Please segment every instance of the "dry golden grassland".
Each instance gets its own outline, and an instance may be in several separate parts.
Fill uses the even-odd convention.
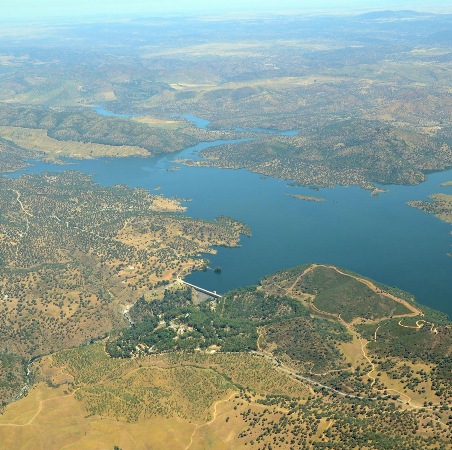
[[[189,422],[176,418],[166,418],[158,417],[138,423],[130,423],[102,417],[87,417],[82,405],[73,395],[65,393],[65,388],[50,388],[41,382],[34,387],[28,396],[22,400],[10,406],[0,420],[0,433],[2,445],[6,448],[41,450],[59,449],[63,448],[72,449],[111,449],[117,444],[120,448],[133,449],[142,449],[149,445],[154,445],[158,448],[167,449],[183,449],[194,427]]]
[[[275,365],[258,356],[247,354],[168,354],[142,357],[129,360],[111,359],[105,354],[102,343],[65,351],[42,358],[34,367],[38,382],[26,397],[8,406],[0,418],[0,440],[7,448],[52,450],[61,448],[80,449],[110,449],[114,446],[130,449],[152,448],[189,450],[196,449],[245,449],[255,442],[258,448],[277,442],[284,448],[310,448],[314,442],[339,442],[350,439],[348,428],[356,416],[361,432],[387,433],[390,428],[393,437],[409,429],[408,439],[414,439],[411,430],[418,423],[417,439],[440,436],[442,416],[433,416],[429,410],[416,412],[407,406],[398,412],[378,402],[358,405],[341,398],[323,394],[313,386],[308,386],[279,371]],[[372,407],[379,408],[376,417],[372,416]],[[428,424],[434,419],[433,428]],[[418,439],[420,445],[427,443]]]
[[[308,391],[304,386],[277,372],[270,363],[258,357],[244,354],[212,355],[163,355],[130,360],[111,359],[105,354],[102,344],[62,352],[43,358],[36,368],[40,382],[35,385],[27,397],[9,406],[0,418],[0,438],[2,442],[15,443],[15,449],[30,448],[54,449],[63,447],[83,449],[112,447],[117,444],[122,448],[139,449],[151,445],[164,449],[184,449],[192,442],[190,448],[230,448],[230,444],[243,448],[237,436],[244,425],[240,415],[249,401],[238,400],[238,383],[254,391],[277,395],[307,396]],[[252,409],[263,410],[262,406],[254,405]],[[35,435],[39,435],[37,447]]]
[[[54,139],[48,136],[46,130],[42,129],[37,129],[6,126],[0,127],[0,137],[9,141],[29,151],[36,151],[44,153],[50,159],[55,159],[63,157],[80,158],[87,159],[105,157],[149,156],[149,152],[142,148],[128,145],[118,146],[72,141],[63,141]]]

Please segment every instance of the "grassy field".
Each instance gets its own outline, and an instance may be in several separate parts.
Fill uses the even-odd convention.
[[[126,449],[158,448],[165,449],[244,449],[254,445],[261,449],[277,444],[284,448],[312,448],[313,444],[328,443],[335,445],[344,442],[351,446],[354,433],[373,437],[375,443],[391,442],[394,448],[407,449],[412,446],[425,449],[428,442],[442,445],[440,429],[445,432],[445,428],[436,421],[444,415],[434,416],[428,409],[419,413],[407,407],[398,409],[388,401],[358,402],[328,394],[298,381],[279,371],[277,366],[258,356],[247,354],[191,354],[174,353],[144,357],[125,361],[107,358],[100,343],[44,357],[35,367],[39,381],[25,398],[8,406],[0,418],[0,439],[5,448],[30,449],[98,449],[112,450],[114,446]],[[414,365],[412,370],[422,370],[421,365]],[[402,384],[395,383],[393,388],[402,389]],[[406,430],[409,434],[399,439]],[[428,424],[434,418],[433,427]]]
[[[92,448],[112,449],[115,444],[121,448],[140,449],[150,445],[165,449],[185,449],[193,436],[193,448],[227,448],[238,441],[236,429],[244,425],[239,415],[244,409],[244,402],[237,399],[240,389],[235,383],[251,390],[276,395],[306,396],[307,390],[298,383],[278,373],[269,362],[250,355],[164,355],[123,362],[106,357],[102,344],[65,351],[43,359],[38,368],[40,379],[45,380],[35,385],[27,397],[11,405],[0,418],[0,440],[21,449]],[[36,442],[36,432],[40,436]]]
[[[148,156],[149,152],[143,148],[125,145],[119,146],[91,143],[86,143],[74,141],[62,141],[54,139],[48,136],[46,130],[4,126],[0,128],[0,137],[11,142],[24,149],[33,152],[42,152],[50,159],[57,159],[63,157],[86,159],[104,157]]]
[[[50,388],[41,383],[36,386],[25,399],[12,405],[2,417],[0,423],[0,434],[3,448],[32,449],[97,449],[112,450],[116,444],[121,448],[134,449],[146,448],[151,442],[159,448],[168,449],[183,449],[194,427],[186,421],[179,419],[155,418],[151,420],[133,424],[101,417],[87,417],[82,405],[73,395],[65,394],[65,388]]]

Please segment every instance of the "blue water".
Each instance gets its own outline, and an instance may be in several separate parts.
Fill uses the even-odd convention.
[[[227,141],[215,141],[188,148],[179,153],[151,158],[133,157],[126,158],[71,161],[65,166],[39,162],[32,166],[10,176],[47,171],[75,170],[94,175],[94,180],[108,186],[120,183],[143,188],[166,195],[192,199],[186,205],[188,214],[194,217],[209,219],[225,214],[246,222],[252,229],[253,237],[242,237],[239,248],[219,248],[217,255],[208,255],[212,266],[222,266],[221,275],[211,271],[194,273],[186,278],[189,282],[223,293],[231,289],[257,283],[260,278],[275,271],[305,263],[317,262],[342,266],[386,284],[399,287],[414,294],[419,302],[452,315],[452,258],[446,255],[452,251],[451,226],[430,215],[405,205],[407,201],[427,199],[430,194],[439,192],[452,193],[452,188],[439,185],[452,179],[452,170],[430,175],[425,183],[415,186],[384,186],[389,191],[373,198],[369,192],[355,187],[338,187],[316,191],[298,186],[290,186],[287,182],[240,170],[232,170],[204,167],[191,167],[173,162],[174,159],[197,158],[197,152],[214,145],[220,145]],[[286,194],[299,194],[325,198],[326,202],[309,202],[296,199]],[[178,171],[167,171],[174,166],[180,167]]]
[[[339,187],[313,192],[307,188],[289,185],[283,181],[265,177],[242,170],[228,170],[204,167],[189,167],[172,162],[174,158],[187,158],[194,152],[213,144],[203,143],[175,155],[152,158],[101,159],[97,160],[73,161],[67,166],[39,163],[20,172],[33,173],[52,171],[76,170],[94,175],[94,180],[104,185],[123,183],[135,187],[145,187],[152,193],[157,187],[160,194],[193,199],[187,205],[187,214],[201,218],[212,219],[222,214],[230,215],[251,225],[253,234],[251,238],[243,237],[238,248],[219,248],[217,254],[209,257],[212,266],[220,265],[223,269],[220,275],[212,271],[192,273],[188,281],[222,293],[234,288],[257,283],[260,278],[277,270],[304,263],[314,262],[336,264],[373,278],[384,283],[400,287],[415,294],[419,302],[452,314],[452,258],[445,254],[451,250],[451,226],[432,216],[407,206],[405,201],[423,199],[436,192],[452,192],[451,187],[441,187],[440,183],[452,179],[452,171],[430,175],[427,182],[417,186],[388,186],[389,191],[374,198],[366,191],[353,187]],[[295,199],[285,194],[315,195],[325,198],[325,202],[309,202]],[[170,172],[166,169],[179,165],[180,170]]]
[[[103,106],[99,105],[94,108],[94,111],[100,115],[108,117],[112,117],[125,118],[125,119],[134,117],[138,117],[140,115],[130,114],[118,114],[110,111],[106,109]]]
[[[298,135],[298,132],[294,130],[282,130],[262,128],[248,128],[236,127],[233,131],[240,132],[250,132],[268,134],[275,134],[283,136],[294,136]],[[194,124],[197,128],[207,130],[211,122],[212,121],[189,114],[184,114],[179,116]],[[138,114],[120,114],[112,112],[106,109],[103,106],[99,105],[94,108],[94,111],[100,115],[108,117],[127,118],[138,117]]]
[[[185,114],[180,117],[182,117],[188,121],[191,122],[196,125],[197,128],[203,129],[207,129],[211,122],[208,120],[189,114]]]
[[[274,134],[284,136],[294,136],[298,135],[298,132],[294,130],[279,130],[275,129],[259,128],[244,128],[238,127],[233,131],[244,132],[251,132],[269,134]]]

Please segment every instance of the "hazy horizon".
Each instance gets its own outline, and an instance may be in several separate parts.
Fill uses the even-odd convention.
[[[37,20],[61,18],[102,17],[110,17],[114,16],[129,17],[161,15],[190,15],[206,13],[228,13],[286,11],[291,10],[299,12],[339,12],[376,10],[389,9],[393,10],[410,9],[418,11],[445,12],[452,12],[450,3],[443,0],[422,1],[418,0],[401,0],[396,2],[384,0],[363,3],[357,0],[322,0],[316,1],[276,0],[249,0],[245,1],[231,0],[227,3],[217,0],[201,0],[193,1],[171,0],[167,1],[156,0],[151,3],[143,0],[130,0],[126,5],[122,2],[107,0],[86,0],[61,2],[61,0],[23,0],[19,2],[15,0],[3,0],[0,5],[0,17],[4,20]]]

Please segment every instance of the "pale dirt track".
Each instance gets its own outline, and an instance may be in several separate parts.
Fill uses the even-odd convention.
[[[216,419],[217,417],[217,408],[219,404],[224,402],[225,403],[232,399],[239,392],[235,391],[234,391],[225,399],[221,399],[217,401],[213,404],[213,411],[211,420],[203,424],[198,424],[195,428],[191,436],[189,444],[186,446],[184,450],[188,450],[191,446],[193,444],[196,433],[200,428],[211,425]]]

